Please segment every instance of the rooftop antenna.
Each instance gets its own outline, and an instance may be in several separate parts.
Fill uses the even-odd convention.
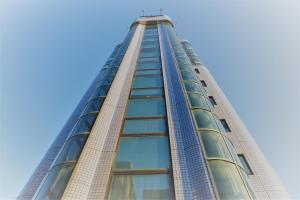
[[[163,15],[163,8],[160,8],[160,15]]]
[[[144,10],[142,10],[142,16],[144,16]]]

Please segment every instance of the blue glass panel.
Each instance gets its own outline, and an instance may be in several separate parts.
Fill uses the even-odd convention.
[[[181,71],[182,78],[183,80],[198,81],[198,79],[194,73],[195,72],[189,71]]]
[[[152,70],[140,70],[136,71],[136,74],[134,75],[161,75],[161,70],[159,69],[156,69]]]
[[[189,100],[190,102],[192,107],[195,108],[200,108],[209,110],[209,106],[208,106],[206,98],[201,95],[197,94],[190,93],[188,94]]]
[[[111,200],[118,200],[122,199],[127,200],[170,200],[174,199],[173,195],[173,191],[171,188],[171,182],[170,178],[168,174],[152,174],[150,175],[113,175],[112,179],[111,188],[108,199]]]
[[[160,64],[160,57],[152,57],[148,58],[139,58],[139,62],[159,62]]]
[[[184,83],[186,88],[186,91],[189,92],[194,92],[198,93],[203,94],[200,88],[201,87],[200,84],[193,82],[189,82],[185,81]]]
[[[170,164],[169,157],[169,153],[168,136],[146,136],[144,137],[123,137],[121,138],[115,163],[114,169],[121,170],[141,170],[162,169],[168,169]]]
[[[124,128],[123,132],[125,133],[123,134],[131,134],[150,133],[163,133],[167,131],[167,128],[166,119],[141,119],[137,120],[125,120]]]
[[[98,112],[100,109],[103,103],[105,98],[95,98],[97,99],[92,99],[87,105],[83,113],[83,115],[93,112]]]
[[[131,97],[138,98],[155,97],[161,97],[163,96],[163,92],[162,88],[157,88],[153,89],[136,89],[131,91]]]
[[[161,65],[159,61],[151,62],[152,61],[149,61],[145,62],[139,62],[138,66],[137,64],[137,69],[141,70],[142,69],[161,69]]]
[[[85,115],[79,119],[79,120],[73,129],[71,135],[75,135],[80,133],[89,132],[90,132],[96,119],[98,113],[94,113],[86,115]]]
[[[84,134],[84,135],[81,134],[70,138],[64,146],[62,151],[60,153],[55,163],[55,165],[68,161],[76,161],[80,155],[80,154],[87,139],[87,135]]]
[[[135,77],[133,81],[132,88],[141,88],[158,87],[162,87],[163,85],[162,77],[160,76],[141,76],[143,77],[138,76],[136,77]]]
[[[207,111],[201,110],[193,110],[193,112],[198,128],[214,129],[215,130],[219,131],[219,130],[215,121],[211,113]]]
[[[166,111],[164,99],[158,99],[154,98],[156,99],[130,99],[128,103],[127,110],[127,117],[147,117],[164,116],[166,115]]]
[[[53,168],[49,173],[45,181],[39,191],[36,197],[37,200],[57,200],[61,198],[74,168],[74,163],[67,163],[69,164],[59,165]]]

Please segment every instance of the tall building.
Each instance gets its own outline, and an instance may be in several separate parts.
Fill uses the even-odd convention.
[[[287,199],[289,196],[248,131],[206,67],[201,62],[188,41],[182,40],[176,35],[171,19],[163,14],[158,16],[144,16],[139,18],[132,24],[129,32],[124,41],[115,47],[113,52],[65,125],[51,146],[32,176],[19,195],[18,199],[107,199],[111,200],[122,199],[203,199]]]

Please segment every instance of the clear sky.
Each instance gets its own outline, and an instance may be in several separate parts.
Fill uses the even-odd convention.
[[[112,51],[114,46],[123,40],[131,22],[145,10],[145,14],[159,14],[160,7],[174,20],[177,33],[183,38],[190,40],[194,48],[213,75],[251,132],[264,153],[293,197],[300,199],[299,185],[300,175],[300,130],[299,126],[300,98],[299,90],[300,58],[300,1],[224,1],[144,1],[7,1],[2,0],[0,4],[0,110],[0,159],[0,199],[10,199],[15,198],[68,118],[85,91]]]

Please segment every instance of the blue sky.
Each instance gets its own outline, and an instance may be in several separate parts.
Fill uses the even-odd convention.
[[[145,14],[158,14],[160,8],[173,19],[177,33],[183,38],[190,40],[194,48],[213,75],[251,132],[264,153],[293,197],[300,199],[299,185],[300,173],[300,133],[298,114],[300,110],[299,76],[300,72],[300,1],[229,1],[218,1],[69,1],[1,1],[0,6],[0,134],[0,199],[10,199],[15,198],[62,127],[89,85],[108,57],[114,46],[123,40],[131,22],[145,10]]]

